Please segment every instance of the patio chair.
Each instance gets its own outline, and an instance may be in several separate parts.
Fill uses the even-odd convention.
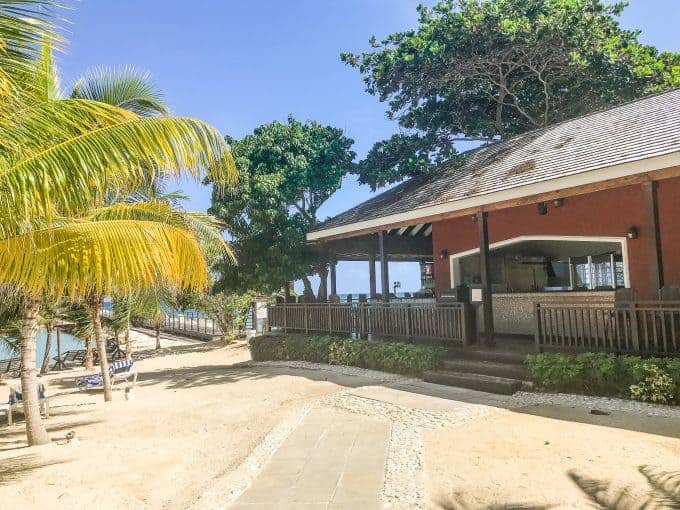
[[[21,387],[17,385],[10,387],[9,399],[6,410],[8,425],[13,425],[13,412],[19,408],[24,411]],[[45,384],[39,382],[38,387],[38,396],[40,405],[40,409],[45,418],[49,418],[49,398],[47,397]]]
[[[108,369],[112,387],[119,381],[125,380],[127,386],[132,388],[136,384],[137,374],[133,360],[121,360],[110,363]],[[103,386],[103,378],[101,374],[92,374],[90,375],[78,377],[75,382],[78,390],[96,389]],[[132,382],[130,385],[130,379]]]

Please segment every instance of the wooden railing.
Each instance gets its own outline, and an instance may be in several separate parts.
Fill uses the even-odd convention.
[[[535,335],[537,348],[541,350],[585,351],[598,351],[643,354],[680,354],[680,302],[632,302],[623,304],[564,304],[539,304],[535,306],[536,330]]]
[[[159,324],[161,331],[172,333],[187,333],[198,334],[206,336],[217,336],[222,334],[220,329],[213,319],[209,318],[202,314],[188,312],[184,314],[164,314],[161,318]],[[138,318],[133,320],[134,325],[151,329],[155,329],[156,325],[154,320]],[[101,316],[110,318],[112,315],[112,310],[102,309]]]
[[[465,307],[462,303],[298,303],[281,303],[268,307],[269,326],[287,331],[310,333],[346,334],[350,335],[410,339],[428,339],[461,342],[465,342],[467,329]]]

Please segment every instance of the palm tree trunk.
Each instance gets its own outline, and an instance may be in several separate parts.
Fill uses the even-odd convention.
[[[125,345],[126,359],[128,360],[132,359],[132,348],[130,334],[130,329],[129,325],[126,329],[125,334]]]
[[[25,418],[28,445],[32,446],[50,443],[50,439],[41,418],[38,390],[36,359],[36,349],[38,326],[38,315],[40,307],[39,300],[31,296],[25,296],[19,338],[21,346],[21,380],[22,396]]]
[[[93,359],[92,338],[88,337],[85,341],[86,346],[85,363],[85,368],[88,370],[92,370],[94,367]]]
[[[53,329],[51,324],[47,322],[46,327],[46,333],[45,350],[40,371],[41,375],[49,374],[49,362],[51,347],[52,331]]]
[[[155,349],[161,349],[160,336],[160,323],[157,321],[155,324],[155,331],[156,345]]]
[[[88,301],[88,305],[93,326],[94,326],[94,333],[101,372],[103,384],[104,400],[108,402],[112,401],[112,394],[111,383],[108,368],[108,362],[106,350],[106,342],[103,334],[100,313],[102,302],[101,296],[93,295]]]

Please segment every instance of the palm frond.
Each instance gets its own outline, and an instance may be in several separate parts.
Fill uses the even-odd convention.
[[[87,218],[93,221],[110,220],[133,220],[156,221],[187,230],[193,234],[199,243],[206,257],[210,263],[219,260],[224,260],[234,263],[236,259],[232,249],[228,242],[222,236],[223,225],[221,221],[212,216],[205,213],[185,211],[176,205],[164,199],[151,199],[141,202],[119,203],[93,210]]]
[[[235,182],[237,172],[233,159],[221,135],[212,127],[196,119],[163,117],[128,120],[113,125],[99,127],[88,132],[53,145],[47,139],[44,147],[26,155],[17,162],[5,166],[0,158],[0,188],[6,189],[6,196],[14,198],[8,204],[15,213],[23,216],[42,215],[49,218],[57,207],[66,214],[78,212],[87,206],[95,188],[97,197],[102,198],[107,188],[133,184],[144,180],[145,173],[142,168],[152,169],[178,177],[184,169],[199,178],[204,169],[217,183],[227,184]]]
[[[644,475],[652,489],[652,493],[651,497],[655,503],[661,507],[674,508],[680,507],[680,471],[668,471],[646,465],[639,466],[639,471]]]
[[[31,293],[38,294],[44,292],[58,297],[64,293],[72,297],[84,296],[91,292],[103,295],[112,294],[116,292],[129,293],[142,288],[153,288],[160,280],[175,288],[204,289],[208,282],[208,267],[198,241],[186,230],[153,221],[111,220],[107,221],[79,221],[66,225],[0,240],[0,282],[14,285]]]
[[[70,328],[70,333],[76,337],[84,340],[94,337],[94,325],[92,322],[92,317],[86,304],[80,301],[72,301],[65,306],[62,312],[62,318],[73,325]]]
[[[25,80],[29,77],[35,78],[35,60],[39,57],[42,44],[46,42],[55,47],[61,47],[64,41],[57,28],[64,20],[58,15],[58,11],[66,7],[64,3],[51,0],[5,0],[0,3],[0,124],[4,123],[12,114],[22,93],[34,86]]]
[[[92,100],[116,106],[133,112],[142,117],[165,115],[169,113],[162,94],[154,85],[149,74],[132,67],[127,67],[120,69],[104,67],[99,67],[90,71],[77,81],[73,89],[72,97]]]

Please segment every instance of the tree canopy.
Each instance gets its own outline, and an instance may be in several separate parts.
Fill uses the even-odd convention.
[[[357,167],[360,182],[375,188],[411,176],[426,174],[439,163],[456,156],[455,142],[461,140],[490,140],[507,137],[657,91],[680,86],[680,53],[660,53],[656,48],[639,42],[640,31],[622,30],[617,20],[627,2],[608,3],[603,0],[442,0],[432,8],[419,6],[419,26],[415,29],[391,34],[381,41],[370,38],[371,50],[360,54],[342,53],[341,60],[363,73],[367,92],[388,103],[387,117],[397,121],[402,131],[387,140],[376,143]]]
[[[226,232],[232,242],[238,260],[249,261],[247,266],[220,266],[220,281],[217,288],[229,290],[255,289],[272,292],[280,290],[287,281],[302,278],[309,291],[308,275],[318,272],[323,262],[305,243],[306,233],[318,223],[317,213],[322,204],[341,186],[343,176],[351,170],[355,154],[351,149],[354,142],[339,129],[312,121],[301,122],[290,116],[286,123],[276,122],[262,125],[240,140],[227,138],[240,172],[239,187],[213,193],[210,213],[221,219],[226,225]]]

